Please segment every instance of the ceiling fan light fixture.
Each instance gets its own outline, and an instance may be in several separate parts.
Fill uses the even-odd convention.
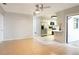
[[[39,14],[41,12],[39,11],[35,11],[36,14]]]
[[[39,8],[38,10],[37,8],[35,11],[36,14],[39,14],[40,12]]]

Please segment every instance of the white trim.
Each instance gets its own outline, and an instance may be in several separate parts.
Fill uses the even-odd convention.
[[[67,16],[65,16],[65,42],[66,44],[67,35],[66,37],[67,33]]]
[[[0,41],[1,44],[3,41]]]

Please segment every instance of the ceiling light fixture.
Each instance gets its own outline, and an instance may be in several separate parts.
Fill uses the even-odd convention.
[[[39,14],[40,12],[39,8],[38,10],[37,8],[35,11],[36,14]]]
[[[2,3],[3,5],[7,5],[7,3]]]
[[[39,14],[44,10],[42,9],[50,8],[50,6],[45,6],[42,4],[39,4],[35,5],[36,9],[35,8],[34,14]]]

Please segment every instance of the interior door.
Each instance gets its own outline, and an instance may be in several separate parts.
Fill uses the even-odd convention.
[[[68,19],[68,43],[75,42],[75,41],[79,41],[79,15],[74,15],[76,16],[69,16]]]
[[[3,41],[3,16],[0,12],[0,41]]]
[[[36,15],[38,16],[33,16],[33,36],[41,36],[41,27],[40,16]]]

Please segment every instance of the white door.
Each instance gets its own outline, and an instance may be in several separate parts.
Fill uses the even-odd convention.
[[[3,16],[0,12],[0,41],[3,41]]]
[[[79,15],[74,15],[76,16],[72,16],[68,17],[68,43],[76,41],[79,41]]]
[[[41,36],[41,27],[40,16],[33,16],[33,36]]]

